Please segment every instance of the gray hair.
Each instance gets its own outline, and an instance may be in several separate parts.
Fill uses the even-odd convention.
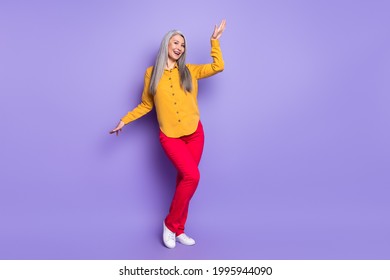
[[[152,72],[149,90],[154,96],[156,93],[158,84],[161,78],[165,68],[168,58],[168,48],[169,40],[175,35],[179,35],[183,37],[185,44],[185,48],[184,52],[181,56],[177,61],[177,65],[179,70],[180,80],[181,87],[188,92],[192,92],[192,81],[191,74],[185,63],[186,53],[187,46],[185,37],[181,31],[175,30],[171,30],[163,37],[153,70]]]

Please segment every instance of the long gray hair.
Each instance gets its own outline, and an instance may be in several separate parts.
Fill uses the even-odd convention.
[[[151,78],[149,90],[154,96],[156,93],[157,87],[160,80],[164,71],[168,58],[168,48],[169,40],[175,35],[179,35],[183,37],[185,45],[184,53],[181,56],[177,61],[177,65],[179,70],[180,80],[181,87],[188,92],[192,92],[192,80],[190,72],[185,63],[186,53],[187,46],[185,36],[180,31],[176,30],[170,30],[164,37],[161,43],[160,47],[152,73]]]

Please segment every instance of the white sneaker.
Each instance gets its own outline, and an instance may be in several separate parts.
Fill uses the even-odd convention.
[[[171,249],[175,247],[176,245],[176,241],[175,239],[176,235],[175,233],[170,231],[165,225],[165,222],[163,222],[163,240],[164,244],[166,247]]]
[[[181,244],[190,246],[195,244],[195,240],[192,238],[188,236],[184,233],[180,234],[180,235],[176,237],[176,240],[181,243]]]

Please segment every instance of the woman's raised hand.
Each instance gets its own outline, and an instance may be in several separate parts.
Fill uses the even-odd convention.
[[[115,128],[109,132],[111,134],[116,133],[117,137],[120,131],[121,133],[123,126],[126,124],[122,121],[120,121],[116,127],[117,128]]]
[[[219,26],[215,25],[214,31],[211,37],[211,39],[216,40],[218,40],[221,36],[226,26],[226,21],[225,19],[223,20],[222,21]]]

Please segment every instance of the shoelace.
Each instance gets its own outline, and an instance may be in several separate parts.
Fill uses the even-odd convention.
[[[168,239],[171,240],[175,240],[175,233],[171,232],[169,232],[168,235]]]
[[[192,239],[185,234],[182,234],[182,236],[181,234],[179,238],[182,238],[188,240]]]

